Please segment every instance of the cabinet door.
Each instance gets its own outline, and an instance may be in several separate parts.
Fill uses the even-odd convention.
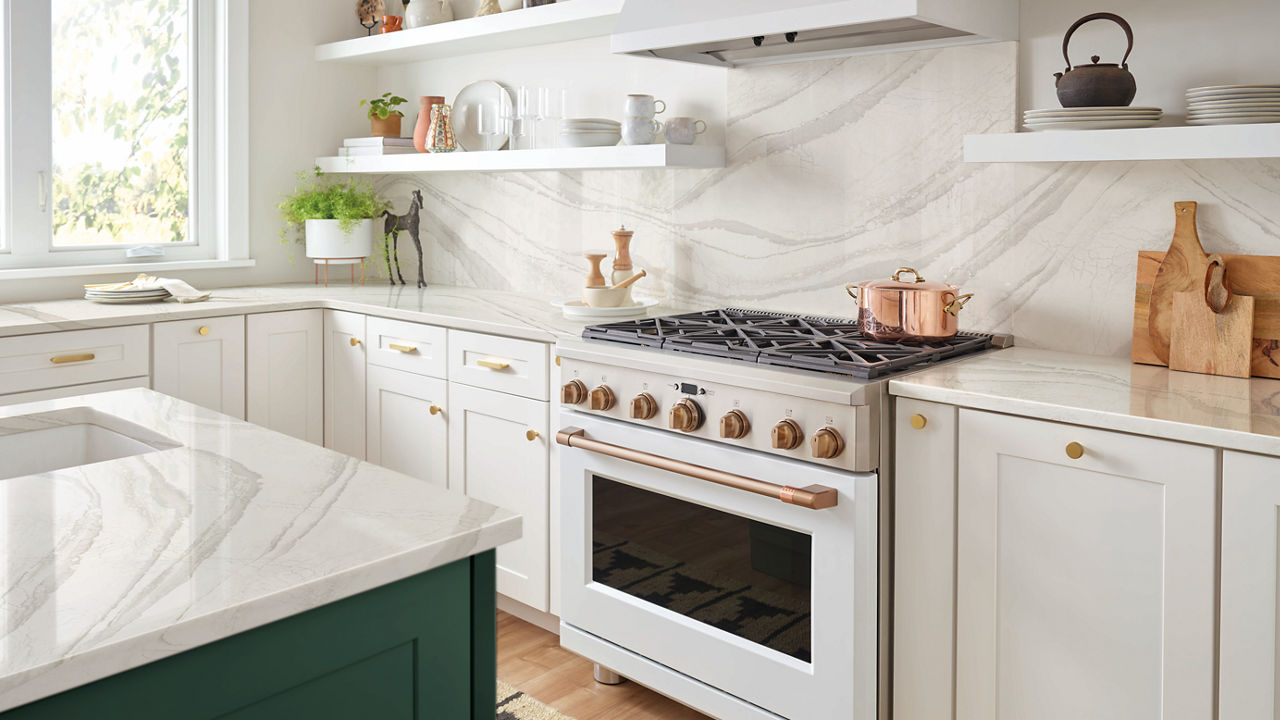
[[[896,720],[934,720],[953,717],[955,539],[957,408],[900,397],[895,404],[895,482],[893,710]]]
[[[1217,451],[1203,447],[961,409],[960,414],[957,531],[957,633],[956,674],[957,720],[1008,718],[1120,720],[1208,719],[1214,714],[1215,582]]]
[[[247,421],[316,444],[323,444],[323,312],[318,309],[249,315],[247,321]]]
[[[451,420],[446,401],[447,383],[443,380],[378,366],[367,366],[367,461],[429,482],[440,487],[448,487],[448,425]]]
[[[366,436],[365,315],[348,312],[324,310],[324,447],[363,460],[366,456]]]
[[[520,514],[523,518],[523,534],[520,539],[497,548],[497,592],[541,611],[548,610],[549,547],[548,542],[548,468],[549,460],[548,403],[455,383],[450,383],[450,487],[472,497]]]
[[[1220,664],[1220,718],[1276,718],[1278,710],[1276,697],[1280,684],[1277,661],[1278,639],[1277,619],[1280,608],[1277,595],[1280,561],[1277,550],[1280,545],[1280,459],[1228,452],[1223,457]]]
[[[241,419],[245,419],[245,316],[230,316],[213,318],[155,323],[153,330],[153,390]]]

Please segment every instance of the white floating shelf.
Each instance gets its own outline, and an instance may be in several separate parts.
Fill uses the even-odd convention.
[[[1000,134],[969,135],[965,137],[964,156],[966,162],[1067,162],[1258,158],[1280,158],[1280,124],[1255,124],[1249,125],[1165,127],[1111,130],[1034,132]]]
[[[511,11],[483,17],[469,18],[423,27],[320,45],[315,48],[315,60],[374,65],[405,63],[569,41],[612,34],[623,0],[571,0],[548,5]]]
[[[477,152],[457,152],[441,154],[410,154],[379,156],[321,157],[316,159],[317,166],[325,173],[384,174],[449,172],[507,172],[561,170],[674,168],[720,168],[725,166],[726,151],[722,146],[649,145]]]

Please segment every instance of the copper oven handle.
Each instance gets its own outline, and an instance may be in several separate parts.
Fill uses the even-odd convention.
[[[812,509],[823,509],[838,505],[838,491],[833,488],[817,485],[801,488],[779,485],[655,455],[587,438],[584,430],[576,427],[566,427],[556,433],[556,442],[567,447],[583,449],[623,460],[778,499],[783,502]]]

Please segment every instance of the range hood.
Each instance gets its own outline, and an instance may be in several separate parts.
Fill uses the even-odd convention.
[[[612,41],[612,52],[731,67],[770,64],[843,56],[1018,39],[1018,0],[625,0]]]

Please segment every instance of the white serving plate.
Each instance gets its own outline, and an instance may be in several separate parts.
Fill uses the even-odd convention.
[[[1057,108],[1028,110],[1023,113],[1025,117],[1065,116],[1080,117],[1091,117],[1095,115],[1138,115],[1163,114],[1162,108],[1154,107],[1132,107],[1100,106],[1098,107],[1074,108]]]
[[[1229,105],[1218,106],[1220,105],[1188,105],[1188,112],[1195,113],[1222,112],[1259,112],[1263,113],[1280,112],[1280,103],[1267,103],[1263,104]]]
[[[511,116],[513,103],[508,92],[498,83],[490,81],[479,81],[466,86],[459,92],[454,101],[451,118],[451,122],[456,143],[462,151],[492,151],[505,149],[510,140],[509,134],[499,132],[493,135],[482,135],[479,131],[478,117],[480,112],[492,120],[494,129],[501,128],[501,118]]]
[[[1228,117],[1268,117],[1280,115],[1280,110],[1249,110],[1247,111],[1235,111],[1189,112],[1187,117],[1202,119]]]
[[[585,147],[605,147],[617,145],[621,140],[621,133],[562,133],[559,138],[564,146],[580,148]]]
[[[168,299],[169,295],[164,296],[150,297],[108,297],[86,296],[87,301],[103,304],[136,304],[143,303],[162,302]]]
[[[1241,91],[1266,90],[1280,94],[1280,84],[1237,84],[1235,85],[1224,85],[1206,86],[1191,88],[1187,90],[1187,94],[1195,94],[1211,92],[1237,90]]]
[[[1185,96],[1189,99],[1207,99],[1211,98],[1224,99],[1245,99],[1263,97],[1280,97],[1280,90],[1273,89],[1233,89],[1198,91],[1188,91]]]
[[[1122,116],[1098,116],[1086,118],[1029,118],[1024,120],[1025,124],[1053,124],[1071,122],[1092,122],[1115,121],[1148,121],[1155,122],[1160,120],[1163,116],[1158,115],[1142,116]]]
[[[85,290],[85,296],[108,297],[167,297],[170,293],[165,290],[162,289],[158,290],[132,291],[105,291]]]
[[[550,302],[553,306],[561,309],[565,318],[589,320],[596,319],[605,319],[634,316],[646,313],[649,309],[658,305],[658,301],[651,299],[641,299],[631,306],[607,308],[591,308],[578,299],[558,300]]]
[[[561,121],[566,124],[597,124],[602,125],[621,126],[619,121],[602,118],[565,118]]]
[[[1190,118],[1186,121],[1188,125],[1202,126],[1219,125],[1252,124],[1280,123],[1280,114],[1267,116],[1204,118]]]
[[[1035,131],[1062,131],[1085,130],[1126,129],[1151,127],[1160,120],[1156,118],[1145,119],[1139,118],[1127,118],[1112,120],[1088,120],[1053,122],[1029,123],[1024,125],[1027,129]]]

